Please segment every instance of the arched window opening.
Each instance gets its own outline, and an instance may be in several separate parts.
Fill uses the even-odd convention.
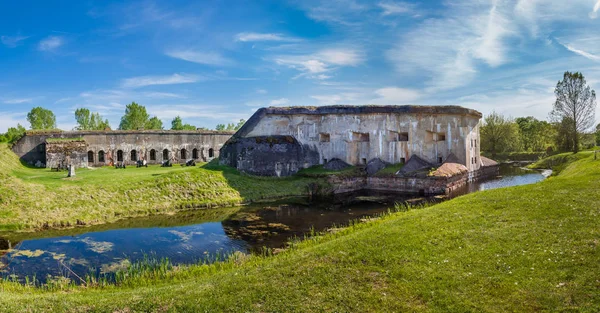
[[[123,152],[122,150],[118,150],[117,153],[117,161],[119,162],[123,162]]]
[[[137,152],[136,150],[132,150],[130,154],[131,160],[132,161],[137,161]]]
[[[198,153],[198,149],[194,148],[192,152],[192,157],[193,159],[197,159],[199,158]]]
[[[88,163],[94,163],[94,155],[93,151],[88,151]]]
[[[163,152],[163,160],[169,160],[169,151],[168,149],[164,149]]]
[[[186,149],[181,149],[180,153],[182,161],[183,159],[184,161],[187,157],[187,153]]]
[[[210,158],[214,157],[214,151],[211,147],[208,152],[209,158]]]
[[[103,163],[105,162],[105,152],[102,150],[98,152],[98,162]]]
[[[152,149],[150,152],[150,160],[152,161],[156,161],[156,150]]]

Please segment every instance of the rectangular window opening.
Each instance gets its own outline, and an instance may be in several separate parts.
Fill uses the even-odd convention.
[[[405,164],[406,163],[406,159],[405,158],[401,158],[400,161],[401,164]]]
[[[320,133],[319,136],[319,141],[322,142],[330,142],[330,134],[326,133]]]
[[[439,164],[443,163],[443,158],[442,157],[438,157],[438,163],[441,163]]]
[[[445,141],[446,139],[446,137],[445,133],[438,133],[437,136],[437,141]]]
[[[367,163],[367,159],[366,158],[362,158],[362,163],[366,165]]]
[[[366,133],[352,132],[352,141],[357,142],[369,142],[369,133]]]
[[[325,157],[323,160],[323,164],[326,164],[328,161]]]
[[[395,141],[404,142],[408,141],[408,132],[404,132],[388,131],[388,140],[391,141]]]

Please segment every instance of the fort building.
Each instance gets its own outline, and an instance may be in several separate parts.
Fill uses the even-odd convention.
[[[246,123],[242,128],[233,135],[221,149],[220,162],[251,174],[269,176],[284,176],[291,175],[304,168],[327,163],[332,160],[341,160],[351,165],[364,165],[373,160],[392,164],[407,163],[412,159],[414,164],[424,164],[436,168],[448,162],[461,165],[460,170],[473,175],[479,171],[483,164],[480,154],[480,121],[482,114],[477,111],[457,106],[379,106],[375,105],[357,106],[336,105],[316,107],[271,107],[259,109]]]
[[[111,131],[30,131],[13,145],[13,150],[24,162],[35,166],[52,168],[70,165],[78,167],[113,165],[119,163],[134,165],[139,160],[146,160],[148,164],[160,164],[164,161],[169,160],[174,163],[181,163],[191,159],[206,162],[218,157],[220,149],[231,136],[233,132],[200,130],[196,131],[139,130],[133,131]]]

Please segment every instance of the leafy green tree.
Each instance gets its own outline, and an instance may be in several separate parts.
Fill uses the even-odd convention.
[[[235,130],[236,125],[233,123],[228,123],[226,129],[227,131],[231,131]]]
[[[517,146],[518,148],[518,127],[516,123],[514,123],[512,119],[495,112],[493,112],[487,116],[486,116],[480,130],[481,142],[481,146],[482,150],[491,153],[492,157],[495,157],[497,153],[510,151],[514,151]]]
[[[236,131],[240,129],[245,123],[246,121],[244,119],[240,119],[240,120],[236,126],[235,126],[234,130],[236,130]]]
[[[573,152],[575,153],[579,151],[579,143],[581,134],[587,131],[592,127],[595,120],[596,98],[595,91],[588,86],[584,76],[578,72],[572,73],[568,71],[564,73],[563,80],[558,82],[555,91],[556,100],[553,105],[553,109],[550,115],[553,120],[562,124],[570,121],[573,125],[569,128],[561,124],[562,135],[566,134],[573,137],[563,142],[572,142]]]
[[[110,129],[109,123],[107,119],[103,120],[99,113],[91,113],[88,109],[84,108],[80,108],[75,111],[75,117],[78,125],[77,128],[79,130],[103,130],[108,128]]]
[[[196,130],[196,127],[192,125],[188,124],[183,124],[182,119],[179,117],[181,116],[178,116],[174,118],[171,123],[171,130]]]
[[[26,130],[22,125],[18,124],[17,127],[10,127],[5,134],[0,134],[0,142],[6,142],[10,144],[14,143],[15,142],[25,135]]]
[[[520,117],[515,119],[515,123],[518,124],[521,149],[525,151],[545,151],[547,147],[552,145],[554,139],[553,136],[554,130],[552,125],[546,121],[541,121],[531,116],[527,117]]]
[[[596,127],[595,132],[596,146],[600,146],[600,125],[599,123]]]
[[[154,130],[162,130],[163,128],[163,124],[161,120],[158,117],[154,116],[147,121],[145,125],[145,129]]]
[[[225,130],[226,126],[223,124],[217,124],[216,128],[214,128],[218,131],[222,131]]]
[[[572,118],[566,117],[560,122],[555,124],[557,130],[555,139],[556,145],[559,151],[575,151],[575,145],[579,143],[574,140],[579,137],[574,135],[577,133],[573,123]]]
[[[56,118],[53,112],[47,109],[40,107],[34,107],[27,115],[27,119],[30,124],[31,129],[38,130],[52,129],[56,129]]]
[[[149,121],[149,115],[147,112],[145,107],[138,104],[134,102],[126,106],[125,115],[121,119],[119,129],[124,130],[130,130],[145,129]],[[161,126],[162,128],[162,121]]]

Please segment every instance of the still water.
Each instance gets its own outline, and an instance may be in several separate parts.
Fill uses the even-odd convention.
[[[372,216],[386,211],[397,201],[404,201],[408,198],[360,198],[352,204],[307,204],[302,201],[292,201],[232,208],[191,211],[171,216],[158,216],[126,220],[115,224],[33,233],[18,233],[0,234],[0,274],[4,277],[9,277],[23,281],[25,276],[44,283],[48,276],[59,277],[68,277],[77,283],[77,276],[94,275],[104,275],[108,277],[117,270],[126,268],[131,263],[148,258],[167,259],[174,264],[190,264],[213,259],[218,255],[225,255],[238,251],[244,253],[256,253],[265,248],[282,248],[291,238],[303,236],[313,231],[321,231],[339,225],[343,225],[352,220]],[[549,172],[531,171],[503,164],[500,178],[469,185],[465,190],[459,190],[460,194],[489,189],[534,183],[548,176]]]

